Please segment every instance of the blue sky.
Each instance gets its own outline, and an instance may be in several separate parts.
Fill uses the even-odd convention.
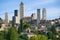
[[[60,0],[4,0],[0,0],[0,17],[4,19],[5,14],[4,16],[5,12],[8,12],[9,18],[11,21],[13,14],[14,16],[14,10],[17,9],[19,10],[20,4],[21,1],[23,2],[25,7],[24,6],[25,10],[25,16],[29,16],[33,13],[37,13],[36,14],[38,13],[36,12],[39,7],[41,10],[41,12],[43,8],[46,8],[47,14],[47,19],[52,19],[59,18],[60,14]]]

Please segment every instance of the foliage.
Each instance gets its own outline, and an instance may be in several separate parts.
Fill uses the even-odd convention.
[[[34,36],[29,39],[30,40],[48,40],[48,37],[43,35],[36,35],[38,36]]]
[[[1,19],[0,17],[0,21],[3,21],[2,17]]]
[[[20,35],[19,38],[19,40],[27,40],[28,37],[25,35]]]
[[[43,34],[39,31],[37,30],[34,31],[32,30],[31,32],[37,35],[39,34]]]
[[[4,31],[0,32],[0,40],[49,40],[49,39],[53,40],[57,40],[56,35],[56,31],[55,27],[57,27],[53,25],[53,27],[52,25],[50,29],[48,29],[48,31],[47,36],[36,30],[31,32],[37,35],[35,36],[34,36],[30,38],[29,38],[25,35],[20,35],[21,31],[22,33],[24,29],[29,28],[32,26],[29,24],[23,24],[23,20],[21,20],[20,23],[20,25],[18,29],[18,33],[15,27],[11,27],[8,31]],[[59,36],[59,40],[60,40],[60,34],[58,34]],[[18,34],[19,32],[19,36]]]
[[[47,32],[48,39],[56,40],[56,34],[57,34],[56,30],[56,26],[54,25],[52,25],[51,28],[48,28],[48,34]]]
[[[58,33],[58,37],[59,35],[58,39],[60,40],[60,33]]]
[[[29,28],[32,26],[29,24],[24,24],[24,29]]]
[[[17,31],[15,27],[12,27],[8,30],[9,40],[18,40],[18,35]]]
[[[19,35],[22,31],[23,32],[24,29],[29,28],[32,26],[29,24],[24,24],[22,19],[21,21],[20,19],[20,25],[18,29],[18,31]]]
[[[23,30],[23,20],[20,20],[20,25],[18,29],[18,33],[20,34]]]
[[[57,33],[55,28],[57,27],[53,25],[51,28],[51,32],[54,34],[56,34]]]
[[[55,34],[52,34],[52,40],[56,40],[57,39]]]
[[[4,33],[2,32],[0,32],[0,40],[4,40]]]
[[[0,40],[7,40],[7,31],[0,31]]]
[[[53,33],[49,32],[47,33],[48,39],[52,39],[52,34]]]

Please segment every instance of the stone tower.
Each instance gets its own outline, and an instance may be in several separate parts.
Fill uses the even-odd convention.
[[[42,13],[42,20],[46,20],[46,10],[47,9],[43,8]]]
[[[6,11],[5,16],[5,23],[7,27],[9,22],[8,16],[8,13]]]
[[[37,9],[37,25],[39,25],[41,18],[40,13],[40,9]]]
[[[24,18],[24,5],[22,1],[20,4],[20,20]]]

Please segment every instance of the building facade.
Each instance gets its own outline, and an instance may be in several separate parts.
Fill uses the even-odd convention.
[[[41,18],[40,13],[40,9],[37,9],[37,25],[39,25]]]
[[[35,13],[32,13],[31,17],[31,21],[35,19]]]
[[[14,15],[17,16],[18,16],[18,10],[14,10]]]
[[[20,24],[20,18],[18,12],[18,10],[14,10],[14,14],[13,19],[14,24]]]
[[[42,13],[42,20],[46,20],[46,10],[47,9],[43,8]]]
[[[20,20],[24,18],[24,6],[23,2],[21,2],[20,7]]]
[[[5,16],[5,23],[7,27],[9,22],[8,16],[8,13],[6,11]]]

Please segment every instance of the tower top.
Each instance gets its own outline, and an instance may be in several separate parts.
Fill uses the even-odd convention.
[[[21,1],[20,5],[24,5],[25,4]]]
[[[46,8],[43,8],[43,10],[46,10]]]

